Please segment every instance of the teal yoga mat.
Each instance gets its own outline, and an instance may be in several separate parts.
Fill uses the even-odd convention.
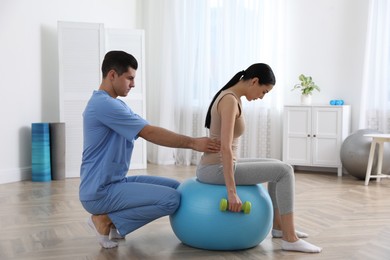
[[[32,181],[41,182],[51,181],[51,165],[50,142],[50,130],[49,123],[32,123]]]

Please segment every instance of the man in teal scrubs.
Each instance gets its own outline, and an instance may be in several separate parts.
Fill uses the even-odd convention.
[[[119,244],[111,238],[123,236],[156,219],[174,213],[180,204],[180,195],[176,189],[179,184],[176,180],[154,176],[127,176],[129,168],[135,140],[139,137],[158,145],[179,148],[187,148],[203,152],[217,152],[220,148],[218,143],[206,137],[194,138],[174,133],[163,128],[150,125],[147,121],[136,114],[121,100],[116,98],[126,96],[133,87],[138,65],[136,60],[132,55],[122,51],[111,51],[106,54],[102,66],[103,79],[98,90],[94,91],[83,113],[84,127],[84,146],[80,176],[81,180],[79,194],[82,205],[92,215],[88,220],[89,225],[93,228],[102,247],[111,249]]]

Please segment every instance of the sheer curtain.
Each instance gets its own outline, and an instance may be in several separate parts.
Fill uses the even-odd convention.
[[[260,62],[267,63],[273,68],[277,79],[277,86],[262,101],[248,102],[243,98],[244,110],[247,125],[245,133],[240,146],[241,157],[276,157],[280,152],[280,127],[282,91],[283,73],[283,69],[279,60],[284,54],[275,50],[283,50],[280,46],[283,42],[281,29],[283,15],[281,5],[282,1],[262,0],[165,0],[160,2],[157,14],[151,0],[145,9],[146,18],[150,28],[158,25],[161,38],[157,39],[155,35],[149,35],[153,42],[158,41],[161,49],[153,55],[153,61],[160,60],[161,66],[156,65],[148,71],[161,70],[161,77],[159,94],[153,91],[152,98],[154,102],[148,104],[147,108],[154,112],[150,115],[157,124],[183,134],[193,136],[207,136],[204,120],[210,101],[216,92],[229,81],[231,77],[239,71],[245,69],[252,64]],[[160,164],[175,163],[184,165],[195,164],[199,161],[200,153],[184,149],[169,149],[152,145],[148,149],[148,161]]]
[[[360,117],[359,128],[366,128],[375,129],[386,133],[390,133],[390,1],[386,0],[371,0],[369,7],[368,26],[366,46],[366,52],[361,104],[361,113]]]

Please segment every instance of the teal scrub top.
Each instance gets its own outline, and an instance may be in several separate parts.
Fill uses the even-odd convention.
[[[96,200],[104,196],[111,183],[126,181],[126,177],[129,167],[134,145],[134,141],[138,138],[138,134],[148,123],[147,121],[136,114],[120,99],[113,98],[106,92],[102,90],[94,91],[83,113],[83,130],[84,138],[82,160],[80,175],[81,180],[79,194],[81,201]]]

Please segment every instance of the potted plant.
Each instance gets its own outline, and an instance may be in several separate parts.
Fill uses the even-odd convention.
[[[316,85],[311,76],[306,76],[303,74],[302,73],[299,77],[300,83],[296,84],[292,90],[299,89],[301,90],[301,103],[304,105],[310,105],[311,103],[311,96],[314,90],[316,90],[320,92],[320,88]]]

